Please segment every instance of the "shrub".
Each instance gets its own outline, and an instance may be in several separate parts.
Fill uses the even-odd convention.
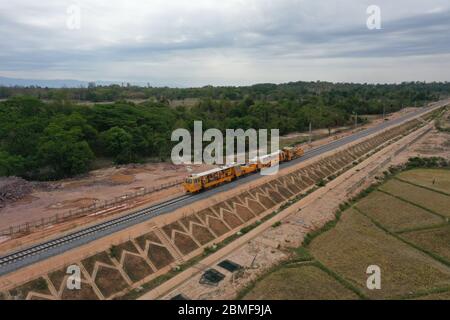
[[[121,258],[119,256],[119,251],[117,246],[113,245],[110,248],[109,253],[110,257],[117,259]]]
[[[281,221],[277,221],[279,222],[275,222],[272,226],[272,228],[276,228],[280,226],[281,226],[282,222],[281,224]]]
[[[450,162],[443,158],[437,157],[422,158],[420,157],[413,157],[408,160],[406,167],[407,169],[418,168],[437,168],[448,167]]]
[[[318,181],[316,185],[319,187],[323,187],[327,184],[326,183],[322,178],[320,181]]]
[[[46,280],[42,278],[40,278],[36,280],[36,289],[40,291],[44,291],[48,289],[48,284]]]

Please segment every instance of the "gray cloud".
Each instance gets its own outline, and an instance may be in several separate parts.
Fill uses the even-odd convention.
[[[267,81],[316,80],[378,82],[412,80],[450,80],[448,76],[439,71],[449,67],[450,43],[450,5],[445,1],[436,0],[433,6],[419,1],[378,1],[382,11],[382,30],[368,30],[365,24],[367,16],[365,11],[370,2],[345,0],[330,5],[327,1],[275,0],[212,1],[201,0],[190,5],[183,1],[166,2],[157,0],[146,3],[130,1],[126,7],[119,1],[79,1],[82,12],[82,29],[69,31],[65,26],[67,16],[65,11],[70,1],[43,1],[42,6],[31,5],[31,1],[21,0],[16,3],[9,4],[0,10],[0,75],[20,77],[93,79],[133,81],[148,81],[156,85],[242,84]],[[379,73],[386,65],[390,65],[386,73]],[[410,65],[416,63],[416,72],[412,72]],[[370,72],[370,65],[377,69]]]

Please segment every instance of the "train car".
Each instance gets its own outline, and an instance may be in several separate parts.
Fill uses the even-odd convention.
[[[282,152],[283,156],[283,160],[280,161],[290,161],[300,157],[304,155],[304,151],[301,147],[297,146],[295,147],[287,147],[283,148]]]
[[[278,150],[278,151],[271,153],[271,154],[259,157],[257,159],[258,170],[263,170],[261,169],[267,168],[278,165],[281,160],[283,156],[282,151]]]
[[[229,182],[243,175],[240,165],[234,164],[223,166],[204,172],[197,174],[193,174],[187,177],[183,185],[185,189],[188,193],[195,193],[207,189],[212,188],[221,184]]]
[[[257,161],[250,161],[250,162],[240,167],[242,175],[245,175],[253,173],[257,171],[258,171],[258,166]]]
[[[212,188],[224,183],[230,182],[235,179],[261,170],[267,168],[277,165],[281,162],[290,161],[300,157],[305,153],[301,147],[287,147],[282,150],[279,150],[268,155],[254,158],[244,165],[239,165],[234,163],[197,174],[193,174],[186,178],[183,184],[183,186],[188,193],[196,193],[207,189]]]

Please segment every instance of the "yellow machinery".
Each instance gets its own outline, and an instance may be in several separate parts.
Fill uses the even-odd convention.
[[[292,160],[300,157],[303,156],[304,152],[304,151],[301,147],[297,146],[295,147],[287,147],[283,148],[282,155],[283,153],[283,159],[280,159],[280,161],[290,161]]]
[[[296,146],[298,147],[287,147],[268,155],[254,158],[244,165],[231,164],[217,168],[198,174],[193,174],[187,177],[183,185],[187,193],[194,193],[217,186],[224,183],[230,182],[235,179],[263,169],[271,167],[278,164],[280,162],[290,161],[300,157],[304,154],[303,148]]]
[[[190,193],[195,193],[205,189],[208,189],[214,187],[223,183],[230,182],[236,178],[243,175],[242,174],[241,166],[236,164],[230,164],[201,173],[197,174],[193,174],[188,177],[183,184],[186,191]]]
[[[258,170],[258,166],[257,162],[251,162],[247,164],[241,166],[242,175],[246,175],[257,171]]]
[[[264,156],[259,157],[257,162],[258,164],[258,169],[260,170],[264,168],[267,168],[278,165],[283,156],[283,152],[279,151],[274,152],[271,154]]]

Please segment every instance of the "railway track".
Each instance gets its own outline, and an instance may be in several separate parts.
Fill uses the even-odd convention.
[[[259,178],[257,174],[253,174],[239,179],[231,183],[225,184],[218,187],[199,194],[188,194],[168,200],[144,209],[94,225],[42,243],[23,249],[8,254],[0,257],[0,275],[6,274],[31,264],[62,253],[82,245],[145,221],[156,216],[173,211],[196,201],[204,199],[221,192],[229,190],[235,187],[239,184],[250,182]],[[294,165],[363,138],[387,128],[394,126],[421,115],[429,112],[434,108],[425,108],[418,111],[390,121],[381,124],[377,126],[334,141],[328,144],[309,150],[301,157],[290,162],[286,162],[280,165],[280,169]]]
[[[26,249],[9,254],[0,258],[0,267],[15,262],[19,261],[29,256],[36,255],[51,249],[87,236],[110,228],[117,225],[134,220],[145,215],[149,215],[157,210],[180,202],[192,197],[192,195],[185,195],[168,200],[142,210],[117,218],[69,234],[47,242],[30,247]]]

